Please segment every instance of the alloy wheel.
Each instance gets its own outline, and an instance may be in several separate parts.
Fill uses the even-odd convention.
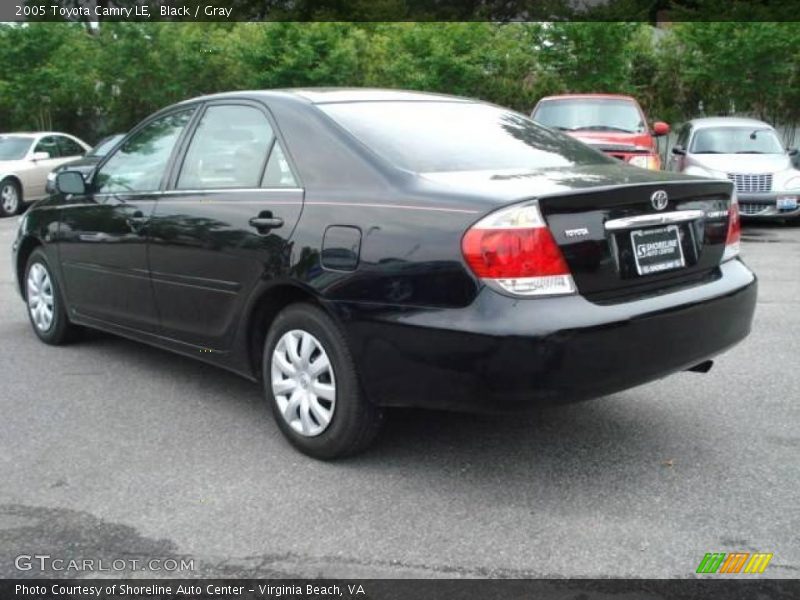
[[[52,281],[46,267],[37,261],[30,268],[27,279],[27,301],[29,310],[33,323],[39,331],[46,332],[51,328],[54,318],[54,298]]]
[[[4,184],[0,192],[0,200],[2,203],[2,207],[6,214],[14,214],[17,212],[19,205],[19,195],[16,186],[10,183]]]
[[[333,417],[336,403],[336,386],[333,368],[328,356],[320,341],[307,331],[297,329],[286,332],[279,340],[272,354],[271,363],[271,386],[281,416],[292,429],[302,436],[309,437],[318,436],[328,428]]]

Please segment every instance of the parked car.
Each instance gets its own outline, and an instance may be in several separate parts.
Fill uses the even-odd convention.
[[[738,257],[739,223],[732,183],[633,168],[507,109],[456,97],[397,91],[334,89],[242,92],[196,98],[167,108],[141,123],[99,164],[88,182],[76,171],[58,173],[58,194],[38,204],[21,219],[12,260],[34,332],[44,343],[61,344],[86,325],[184,354],[260,381],[280,429],[297,448],[315,457],[330,458],[361,451],[375,437],[387,406],[412,406],[494,412],[585,399],[623,390],[683,370],[707,371],[711,359],[749,334],[756,298],[756,278]]]
[[[68,134],[52,132],[20,133],[0,134],[0,217],[5,217],[19,213],[26,203],[30,203],[45,197],[47,176],[50,171],[62,164],[80,157],[89,150],[89,146],[79,139]]]
[[[572,94],[545,97],[538,102],[531,115],[533,120],[544,125],[564,132],[615,158],[635,166],[656,170],[661,169],[661,162],[655,137],[669,134],[669,124],[655,121],[651,130],[645,115],[637,101],[630,96],[606,94]]]
[[[714,178],[726,178],[734,182],[738,196],[741,215],[748,218],[783,218],[800,216],[800,172],[792,163],[792,157],[798,153],[796,149],[785,149],[773,127],[761,120],[727,117],[712,117],[692,120],[682,127],[671,153],[668,168],[673,171]]]
[[[82,157],[62,164],[50,172],[47,177],[46,189],[47,193],[55,193],[55,179],[58,173],[68,169],[74,171],[80,172],[87,177],[100,161],[124,136],[124,134],[115,134],[102,139]]]

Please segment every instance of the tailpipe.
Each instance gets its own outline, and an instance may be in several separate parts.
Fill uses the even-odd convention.
[[[713,360],[707,360],[690,367],[687,371],[699,373],[706,373],[710,371],[714,363]]]

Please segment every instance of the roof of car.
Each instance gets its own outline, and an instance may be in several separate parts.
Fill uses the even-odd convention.
[[[221,98],[256,96],[289,97],[313,104],[359,102],[398,101],[435,101],[458,102],[476,102],[467,98],[441,94],[391,89],[369,88],[320,87],[318,88],[293,88],[266,90],[254,90],[227,92],[189,99],[183,102],[189,102]]]
[[[76,137],[62,131],[9,131],[4,133],[0,133],[0,136],[15,135],[21,137],[40,137],[48,135],[65,135],[71,137]]]
[[[44,132],[10,132],[0,133],[0,137],[5,136],[12,136],[33,138],[42,136],[55,135],[63,135],[58,132],[42,131]]]
[[[373,88],[298,88],[294,89],[281,90],[304,98],[314,103],[353,102],[394,101],[446,101],[469,102],[469,99],[449,95],[414,91]]]
[[[586,93],[582,94],[566,94],[546,96],[540,99],[540,101],[562,100],[569,99],[615,99],[626,100],[635,102],[635,98],[631,96],[618,94],[596,93]]]
[[[692,119],[689,123],[692,127],[698,129],[710,127],[718,127],[722,126],[733,127],[753,127],[768,128],[772,129],[772,126],[765,122],[756,119],[737,117],[706,117],[702,118]]]

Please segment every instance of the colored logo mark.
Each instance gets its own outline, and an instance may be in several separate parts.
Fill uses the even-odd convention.
[[[700,573],[707,574],[711,573],[726,574],[736,574],[743,573],[750,574],[763,573],[773,556],[772,553],[706,553],[697,568],[696,573]]]

